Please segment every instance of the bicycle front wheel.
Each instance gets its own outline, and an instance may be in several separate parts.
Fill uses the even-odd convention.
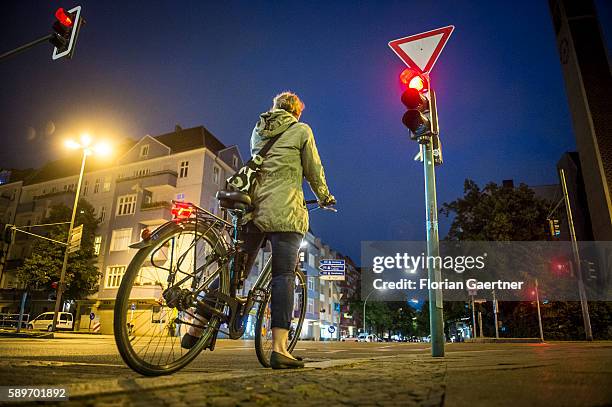
[[[138,373],[151,376],[170,374],[184,367],[200,353],[211,336],[216,335],[220,322],[218,317],[213,317],[208,321],[198,320],[193,302],[195,298],[202,299],[202,288],[210,288],[212,283],[220,292],[227,294],[229,290],[229,274],[224,260],[225,248],[218,233],[209,225],[199,223],[197,232],[193,223],[185,222],[178,228],[171,228],[160,235],[152,245],[141,249],[135,255],[122,278],[114,309],[114,335],[120,354],[127,365]],[[182,337],[190,327],[190,323],[204,327],[200,340],[191,349],[182,349],[181,344]],[[207,299],[206,303],[223,312],[225,304],[220,301]],[[170,289],[173,296],[168,295]]]
[[[270,367],[270,357],[273,349],[272,344],[271,313],[270,300],[271,300],[270,289],[271,281],[268,284],[268,294],[265,301],[259,305],[255,330],[255,345],[257,357],[260,363],[265,367]],[[297,266],[296,269],[293,317],[289,331],[287,347],[288,351],[292,352],[296,345],[300,335],[306,311],[307,293],[306,279],[304,274]]]

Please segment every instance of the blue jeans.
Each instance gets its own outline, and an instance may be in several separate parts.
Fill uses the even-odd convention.
[[[289,329],[293,315],[295,286],[295,270],[298,258],[298,252],[303,235],[296,232],[262,232],[250,221],[243,228],[239,238],[243,242],[243,250],[249,254],[246,263],[246,270],[250,271],[260,249],[267,239],[271,242],[272,250],[271,311],[271,328]]]

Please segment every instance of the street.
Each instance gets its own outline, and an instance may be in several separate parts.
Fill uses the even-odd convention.
[[[219,340],[215,351],[202,353],[188,368],[171,376],[153,378],[143,377],[129,370],[120,359],[112,337],[104,335],[81,335],[62,333],[52,340],[7,338],[0,339],[1,368],[0,379],[5,386],[68,386],[69,402],[56,402],[61,405],[273,405],[290,403],[294,405],[426,405],[468,406],[483,405],[603,406],[612,404],[612,391],[608,385],[612,380],[612,345],[608,342],[557,342],[541,344],[481,344],[461,343],[447,344],[445,358],[432,359],[428,343],[299,342],[295,354],[305,357],[307,364],[305,370],[279,371],[261,368],[255,356],[252,341]]]

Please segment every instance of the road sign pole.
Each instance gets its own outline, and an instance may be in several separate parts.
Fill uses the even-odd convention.
[[[535,293],[536,297],[537,311],[539,328],[540,338],[541,342],[544,342],[543,331],[541,315],[539,298],[538,281],[539,280],[535,279]]]
[[[76,216],[78,203],[87,155],[87,149],[84,149],[79,177],[75,194],[75,198],[68,232],[67,245],[65,250],[57,293],[52,326],[52,331],[55,332],[57,323],[58,315],[60,311],[60,307],[62,302],[63,286],[65,282],[65,278],[69,254],[70,245],[70,241]]]
[[[425,144],[421,144],[421,149],[424,166],[426,221],[427,245],[427,255],[436,258],[440,255],[439,244],[438,221],[435,176],[435,169],[433,149],[433,143],[431,139]],[[444,350],[445,340],[443,318],[443,308],[442,293],[441,289],[437,289],[429,288],[429,295],[430,330],[431,340],[431,351],[433,357],[444,357]],[[437,262],[431,262],[434,264],[428,264],[428,277],[430,282],[441,282],[441,271]]]
[[[472,304],[472,314],[473,336],[475,339],[477,336],[477,329],[475,313],[475,308],[474,295],[471,296]]]

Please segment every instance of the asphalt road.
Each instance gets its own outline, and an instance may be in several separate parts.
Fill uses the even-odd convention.
[[[58,333],[55,339],[0,338],[0,377],[5,384],[27,385],[80,382],[88,378],[111,377],[131,377],[135,375],[121,360],[112,336]],[[294,354],[304,356],[308,362],[320,362],[332,360],[360,359],[414,353],[430,353],[429,343],[367,343],[345,342],[322,342],[304,341],[297,344]],[[218,340],[214,352],[206,351],[199,355],[183,372],[216,372],[249,371],[263,369],[256,358],[253,340]],[[38,369],[36,375],[28,374],[35,365]],[[54,372],[51,374],[44,374],[46,367]],[[15,371],[24,371],[19,374]]]
[[[373,405],[498,406],[597,406],[612,405],[612,342],[555,342],[543,344],[461,343],[447,344],[445,358],[431,358],[429,343],[412,343],[299,342],[295,353],[305,357],[308,368],[298,371],[275,371],[259,366],[251,341],[218,340],[215,352],[205,351],[188,367],[170,376],[151,378],[138,375],[123,364],[111,336],[61,334],[55,339],[0,338],[0,386],[68,386],[70,401],[56,403],[63,406],[78,405],[183,405],[187,406],[332,405]]]

